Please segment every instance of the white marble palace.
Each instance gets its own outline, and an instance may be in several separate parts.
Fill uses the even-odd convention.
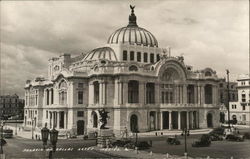
[[[44,127],[46,122],[49,128],[55,127],[61,134],[66,133],[80,135],[99,130],[100,124],[100,115],[98,111],[103,108],[110,113],[107,126],[118,136],[126,129],[130,132],[136,129],[142,132],[167,129],[167,130],[187,128],[192,129],[215,127],[219,125],[219,108],[218,85],[219,80],[215,71],[209,68],[194,71],[191,66],[185,65],[183,56],[173,57],[166,53],[166,49],[160,48],[157,40],[153,34],[147,30],[138,26],[136,20],[133,8],[129,17],[129,24],[113,32],[107,40],[107,44],[84,54],[74,57],[69,54],[63,54],[58,57],[54,57],[49,60],[48,67],[48,78],[38,77],[34,80],[27,80],[25,87],[25,96],[24,127],[27,129],[35,128],[35,130]]]

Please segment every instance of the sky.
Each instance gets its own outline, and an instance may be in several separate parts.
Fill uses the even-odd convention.
[[[0,1],[0,33],[1,65],[0,88],[1,95],[6,94],[17,94],[22,98],[24,95],[24,87],[26,79],[33,79],[38,76],[47,76],[47,71],[48,59],[52,57],[56,57],[63,53],[69,53],[75,56],[105,45],[109,36],[116,30],[128,24],[128,18],[130,11],[129,4],[135,5],[135,13],[137,17],[137,24],[142,27],[150,31],[156,38],[161,48],[171,47],[171,55],[176,56],[183,55],[185,64],[193,66],[194,70],[202,69],[209,67],[213,69],[217,72],[218,76],[224,78],[226,75],[226,69],[230,69],[230,80],[235,81],[240,74],[247,74],[249,71],[249,4],[248,0],[203,0],[169,0],[165,1],[155,0],[140,0],[136,1],[128,0],[94,0],[90,1]]]

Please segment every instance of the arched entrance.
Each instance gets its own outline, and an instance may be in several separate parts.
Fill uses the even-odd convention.
[[[134,132],[138,130],[138,119],[137,115],[133,114],[130,118],[130,129],[133,133]]]
[[[211,113],[208,113],[207,116],[207,126],[208,128],[212,128],[213,126],[213,117]]]
[[[84,133],[84,121],[82,120],[78,120],[77,123],[77,135],[83,135]]]
[[[97,128],[98,122],[98,120],[97,113],[93,111],[92,114],[93,128]]]
[[[150,130],[155,130],[155,121],[156,123],[155,117],[155,113],[156,112],[152,111],[150,113]]]

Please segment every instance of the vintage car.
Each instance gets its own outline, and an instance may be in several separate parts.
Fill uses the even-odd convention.
[[[0,135],[2,135],[2,133],[3,133],[3,137],[6,138],[12,138],[13,136],[13,130],[11,129],[3,129],[3,132],[2,132],[0,132]]]
[[[244,135],[236,134],[229,134],[227,135],[226,135],[225,139],[229,141],[244,141]]]
[[[179,145],[182,143],[177,139],[176,135],[175,137],[168,137],[167,142],[168,144],[173,145]]]

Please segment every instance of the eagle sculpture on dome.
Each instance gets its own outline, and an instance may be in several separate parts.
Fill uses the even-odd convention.
[[[133,14],[134,12],[134,10],[135,6],[130,5],[130,7]]]

